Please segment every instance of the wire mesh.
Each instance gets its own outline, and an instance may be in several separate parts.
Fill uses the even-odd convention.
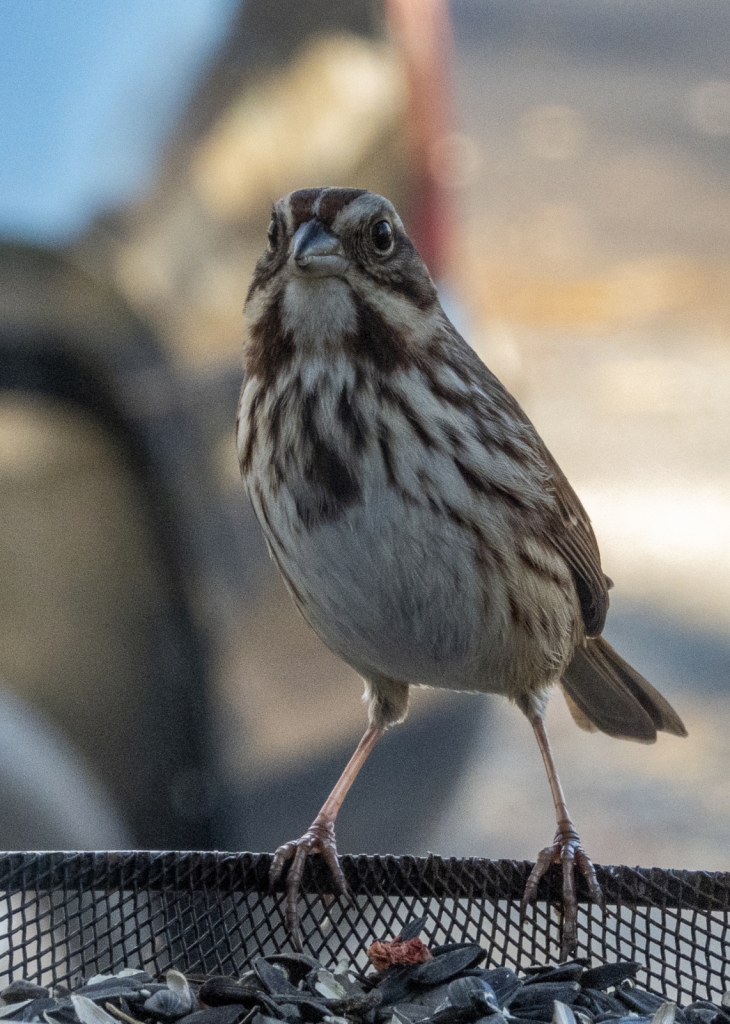
[[[288,949],[282,889],[268,893],[269,854],[242,853],[152,852],[64,853],[9,853],[0,857],[0,987],[20,977],[46,984],[74,984],[93,974],[138,966],[157,976],[173,966],[189,974],[238,974],[256,957]],[[345,959],[364,968],[367,948],[374,940],[394,937],[409,918],[425,915],[424,939],[432,944],[475,940],[488,950],[487,965],[520,968],[559,960],[561,879],[558,867],[550,870],[540,884],[535,905],[521,918],[518,905],[532,864],[525,862],[402,857],[344,856],[340,859],[353,896],[352,905],[332,895],[330,877],[317,857],[306,864],[300,903],[305,949],[326,965]],[[701,998],[717,1001],[728,988],[728,913],[730,906],[730,874],[596,866],[606,901],[606,914],[590,903],[584,882],[579,878],[579,954],[599,961],[634,960],[641,965],[638,982],[680,1003]]]

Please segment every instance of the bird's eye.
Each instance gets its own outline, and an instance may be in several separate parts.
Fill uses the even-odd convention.
[[[268,230],[268,242],[271,249],[275,249],[278,243],[279,231],[278,223],[276,219],[272,217]]]
[[[371,230],[371,239],[376,249],[383,253],[389,250],[393,243],[393,230],[390,224],[387,220],[382,220],[373,224]]]

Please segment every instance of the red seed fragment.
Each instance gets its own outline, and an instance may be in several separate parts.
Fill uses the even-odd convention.
[[[387,942],[375,941],[367,951],[367,956],[377,971],[382,971],[393,965],[399,965],[416,964],[432,958],[431,952],[419,937],[404,941],[394,940]]]

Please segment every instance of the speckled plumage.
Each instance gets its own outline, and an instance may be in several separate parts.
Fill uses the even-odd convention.
[[[388,200],[360,190],[310,189],[288,195],[274,206],[269,248],[257,265],[246,303],[245,376],[239,411],[238,446],[244,482],[274,559],[298,608],[326,644],[359,672],[365,680],[371,726],[379,730],[404,718],[411,684],[500,693],[515,701],[533,723],[541,722],[550,686],[563,680],[576,721],[622,736],[651,741],[660,727],[682,735],[684,727],[665,700],[599,638],[608,608],[608,587],[592,528],[582,505],[521,408],[457,332],[444,313],[428,272]]]

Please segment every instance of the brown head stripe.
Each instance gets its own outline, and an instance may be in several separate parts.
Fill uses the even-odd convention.
[[[292,193],[289,203],[293,223],[292,232],[296,231],[299,226],[312,218],[314,206],[322,191],[319,187],[318,188],[305,189]]]
[[[318,218],[325,227],[330,227],[338,213],[345,207],[360,196],[367,194],[367,190],[361,189],[330,189],[323,192],[318,212]]]
[[[292,230],[296,231],[301,224],[311,219],[314,215],[314,209],[318,199],[322,197],[317,215],[319,219],[326,227],[330,227],[338,213],[352,201],[362,195],[366,194],[367,190],[353,189],[320,188],[318,189],[305,189],[292,193],[289,204],[292,218]]]

